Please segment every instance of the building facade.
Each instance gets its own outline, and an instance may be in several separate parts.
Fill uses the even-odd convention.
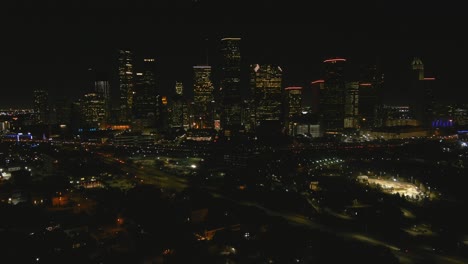
[[[119,50],[118,58],[119,92],[119,96],[120,116],[119,121],[122,123],[128,123],[131,121],[133,105],[134,80],[133,63],[133,53],[129,50]]]
[[[282,104],[282,70],[279,66],[273,65],[263,65],[255,64],[251,66],[251,78],[250,82],[251,88],[251,114],[250,114],[254,128],[268,123],[275,122],[279,124],[282,120],[283,113]]]
[[[323,89],[320,90],[320,104],[319,108],[321,121],[321,126],[324,130],[325,135],[331,134],[332,135],[341,134],[344,127],[345,109],[345,89],[344,70],[346,62],[346,59],[340,58],[335,58],[329,59],[323,61],[325,69]]]
[[[242,102],[241,97],[241,65],[240,38],[223,38],[221,41],[221,96],[222,100],[221,121],[222,128],[239,128],[242,122],[241,117],[241,106]]]
[[[33,92],[34,100],[34,110],[36,118],[36,123],[39,124],[48,124],[49,122],[49,99],[48,92],[44,90],[36,90]]]
[[[135,76],[135,84],[133,94],[133,107],[132,116],[136,123],[141,128],[146,128],[155,127],[160,117],[160,97],[157,91],[155,72],[155,59],[150,59],[148,58],[143,61],[143,72],[137,72]]]
[[[196,129],[213,128],[214,101],[214,87],[211,78],[212,70],[211,66],[193,66],[194,76],[194,88],[193,90],[194,94],[193,109],[193,121],[191,127]]]

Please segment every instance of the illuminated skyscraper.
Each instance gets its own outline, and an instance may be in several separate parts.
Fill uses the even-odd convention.
[[[39,124],[48,124],[49,120],[49,113],[48,92],[43,90],[36,90],[33,92],[34,100],[34,110],[36,117],[36,122]]]
[[[108,80],[96,80],[95,83],[95,92],[100,95],[106,100],[109,100],[110,98],[110,85]]]
[[[242,104],[240,87],[241,71],[241,67],[240,38],[223,38],[221,41],[221,72],[222,76],[221,80],[222,106],[221,123],[222,127],[230,129],[233,128],[240,128],[241,124],[241,104]]]
[[[103,74],[96,74],[96,79],[94,83],[94,92],[96,93],[104,99],[105,103],[106,117],[109,118],[110,116],[111,99],[110,94],[110,86],[108,78]]]
[[[251,65],[251,95],[253,98],[252,106],[254,117],[254,127],[260,126],[263,123],[275,121],[276,122],[281,122],[282,116],[282,69],[278,66],[253,64],[255,65]]]
[[[423,80],[425,76],[424,69],[424,65],[420,58],[415,57],[412,62],[411,65],[411,67],[414,73],[415,78],[418,80]]]
[[[170,126],[174,128],[188,128],[188,113],[187,104],[182,95],[183,95],[183,86],[182,82],[176,82],[175,86],[175,90],[176,94],[173,97],[171,101],[171,105],[169,110],[170,112]]]
[[[183,83],[179,81],[176,81],[175,88],[176,94],[182,96],[183,94]]]
[[[287,87],[286,89],[285,87],[286,97],[286,114],[288,118],[298,115],[301,113],[302,100],[302,87]]]
[[[155,59],[151,58],[143,59],[143,72],[137,72],[135,76],[135,84],[133,98],[133,117],[138,123],[137,127],[143,128],[154,127],[156,126],[156,122],[159,121],[160,113],[160,98],[157,91],[155,73]]]
[[[330,59],[324,60],[325,72],[323,89],[320,92],[320,102],[319,111],[322,125],[325,134],[339,134],[344,127],[345,109],[345,91],[344,68],[347,59],[339,58]]]
[[[103,129],[105,126],[105,120],[107,119],[106,114],[106,106],[104,98],[100,95],[96,93],[89,93],[84,95],[80,102],[81,121],[82,128],[93,129]]]
[[[194,114],[193,122],[196,124],[192,124],[191,127],[200,129],[205,128],[213,128],[213,101],[214,99],[213,94],[214,88],[211,79],[211,66],[193,66],[194,74],[194,93],[193,116]]]
[[[358,121],[359,107],[359,82],[347,82],[346,85],[345,111],[345,113],[344,128],[352,128],[357,129],[359,125]]]
[[[414,58],[411,64],[413,72],[413,76],[410,89],[409,95],[410,101],[410,105],[415,116],[416,120],[418,120],[422,126],[427,128],[431,127],[432,122],[434,118],[434,114],[435,100],[433,93],[436,88],[437,84],[436,78],[432,77],[426,77],[425,75],[423,62],[418,58]]]
[[[133,53],[129,50],[119,50],[118,64],[119,78],[119,89],[120,93],[119,98],[120,108],[121,112],[120,117],[120,122],[127,123],[131,121],[131,118],[133,106],[133,94],[134,90],[133,69]]]
[[[289,134],[291,134],[293,125],[292,120],[295,116],[296,117],[300,116],[302,108],[302,87],[288,87],[286,88],[285,89],[285,122],[288,133]]]

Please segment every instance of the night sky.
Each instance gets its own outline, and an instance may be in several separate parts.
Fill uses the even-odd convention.
[[[37,89],[48,89],[52,98],[62,95],[75,99],[88,90],[89,70],[107,73],[111,79],[113,98],[117,96],[115,55],[118,48],[129,48],[134,50],[137,59],[153,55],[158,61],[158,81],[160,93],[170,95],[175,79],[182,80],[187,88],[191,86],[192,66],[205,63],[207,49],[210,64],[215,66],[217,62],[219,39],[223,37],[242,37],[242,56],[245,67],[251,63],[273,63],[281,65],[284,71],[284,85],[306,86],[310,81],[321,78],[322,62],[327,57],[345,57],[354,67],[378,62],[385,74],[386,102],[391,103],[406,103],[405,92],[408,88],[402,77],[409,71],[409,65],[414,55],[422,58],[429,75],[437,77],[441,88],[435,92],[440,101],[466,102],[468,91],[465,79],[468,43],[461,9],[454,6],[433,5],[422,1],[416,1],[411,5],[388,4],[381,1],[370,1],[360,4],[329,1],[325,4],[316,4],[305,1],[245,1],[176,1],[111,1],[96,3],[92,1],[70,1],[66,5],[56,1],[20,1],[7,7],[8,12],[1,18],[3,30],[2,75],[0,108],[32,105],[32,90]]]

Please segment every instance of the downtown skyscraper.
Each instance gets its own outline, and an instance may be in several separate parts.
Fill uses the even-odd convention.
[[[156,63],[154,58],[145,58],[143,61],[143,67],[141,72],[137,72],[135,78],[135,84],[133,94],[133,107],[132,116],[136,123],[135,127],[142,129],[144,128],[155,127],[160,118],[160,96],[158,93],[156,83]]]
[[[198,129],[213,128],[214,124],[213,125],[214,105],[214,87],[211,78],[212,69],[211,66],[193,66],[194,78],[194,98],[192,111],[192,115],[190,127]]]
[[[33,92],[34,100],[34,111],[36,118],[36,123],[41,124],[48,124],[49,120],[49,102],[48,104],[49,97],[48,92],[44,90],[36,90]]]
[[[250,81],[251,89],[251,96],[253,99],[251,103],[251,107],[253,111],[254,127],[256,127],[270,123],[275,122],[280,125],[282,117],[282,69],[276,65],[263,65],[255,64],[251,66],[251,77]]]
[[[359,124],[361,128],[373,128],[382,126],[382,116],[381,118],[382,110],[382,92],[384,80],[384,76],[378,69],[377,65],[373,65],[362,69],[362,71],[359,83],[359,102],[358,102],[360,121],[359,119]]]
[[[132,117],[133,101],[134,84],[133,67],[133,53],[129,50],[119,50],[118,59],[119,90],[119,102],[120,114],[119,121],[122,123],[129,123]]]
[[[302,87],[289,87],[285,88],[285,101],[284,105],[285,111],[285,127],[288,134],[291,135],[293,130],[293,124],[292,120],[296,117],[299,117],[301,113],[302,107]]]
[[[339,58],[334,58],[332,59],[328,59],[323,61],[325,68],[324,83],[320,92],[320,104],[319,109],[321,124],[324,134],[328,134],[333,135],[341,133],[344,127],[345,111],[345,91],[344,68],[347,59]]]
[[[221,96],[222,104],[221,125],[224,129],[231,130],[239,130],[242,123],[241,117],[242,113],[241,84],[241,67],[240,38],[223,38],[221,41]]]

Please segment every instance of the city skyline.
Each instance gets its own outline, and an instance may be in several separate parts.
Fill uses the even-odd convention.
[[[435,76],[443,85],[444,89],[435,91],[444,102],[460,102],[460,92],[462,96],[466,92],[457,88],[462,84],[463,75],[458,74],[461,69],[454,63],[459,63],[457,59],[451,59],[454,57],[441,58],[437,56],[412,56],[410,51],[404,56],[393,58],[389,55],[385,56],[363,56],[359,57],[347,56],[327,56],[316,54],[306,54],[307,57],[314,57],[314,60],[303,59],[291,56],[285,58],[280,55],[287,55],[288,51],[279,52],[278,59],[267,55],[252,55],[251,50],[248,46],[250,39],[243,39],[244,54],[246,58],[242,60],[242,94],[246,93],[248,89],[248,65],[265,62],[280,65],[285,69],[284,74],[285,82],[283,86],[297,85],[303,86],[307,89],[311,81],[320,79],[323,70],[322,63],[324,59],[336,57],[345,57],[352,64],[355,71],[364,66],[372,66],[376,61],[385,75],[385,81],[384,92],[387,91],[386,99],[390,99],[388,103],[407,103],[394,96],[405,96],[409,85],[402,82],[406,73],[410,72],[411,62],[414,57],[421,58],[430,76]],[[10,83],[15,89],[7,90],[4,97],[0,98],[0,103],[6,107],[25,106],[32,104],[32,98],[24,98],[25,92],[31,92],[35,89],[48,90],[52,99],[61,96],[69,96],[73,99],[92,89],[87,75],[89,71],[104,72],[110,76],[111,88],[111,97],[115,99],[119,92],[117,79],[115,75],[116,59],[114,55],[117,49],[107,49],[106,59],[93,58],[86,62],[78,61],[68,65],[59,63],[54,64],[54,68],[59,72],[70,71],[60,75],[53,75],[49,77],[47,75],[35,76],[45,69],[36,69],[36,72],[28,72],[37,78],[33,78],[36,85],[30,84],[31,80]],[[199,54],[200,60],[186,61],[180,64],[171,65],[167,56],[149,56],[154,57],[158,66],[158,73],[157,80],[161,93],[168,94],[173,92],[171,89],[176,81],[182,81],[186,87],[194,87],[191,78],[191,68],[196,65],[204,65],[203,56],[205,52],[201,50]],[[216,48],[212,48],[209,53],[214,63],[209,63],[210,66],[216,65],[219,69],[219,62],[215,61]],[[155,52],[140,52],[135,52],[137,57],[142,58]],[[189,96],[193,95],[192,89],[188,88],[187,92]],[[200,40],[202,49],[206,41]],[[346,52],[335,52],[340,55]],[[33,65],[25,64],[26,68]],[[13,77],[18,73],[12,72]],[[291,51],[292,55],[298,51]],[[220,41],[215,39],[210,42]],[[254,57],[264,57],[258,59]],[[20,93],[16,91],[25,91]]]
[[[242,63],[244,79],[248,79],[248,65],[253,64],[276,64],[284,68],[284,87],[298,85],[307,89],[309,82],[321,78],[322,60],[333,57],[343,57],[355,65],[379,63],[386,75],[385,89],[388,93],[387,100],[399,102],[408,88],[401,84],[402,76],[415,56],[421,58],[428,72],[437,77],[444,88],[436,96],[446,101],[459,100],[468,94],[468,89],[458,89],[464,85],[463,64],[468,58],[465,48],[467,41],[462,35],[450,34],[450,30],[463,30],[454,10],[451,18],[444,17],[444,7],[407,5],[396,13],[398,6],[378,2],[367,10],[347,12],[346,5],[316,4],[319,9],[309,14],[290,4],[282,13],[277,3],[268,7],[269,13],[255,17],[255,11],[263,7],[254,5],[242,16],[237,16],[236,11],[245,6],[240,3],[222,16],[202,4],[220,6],[209,1],[178,1],[182,4],[192,2],[198,8],[173,9],[137,8],[135,13],[124,14],[125,8],[95,13],[88,9],[78,14],[53,13],[51,9],[46,17],[30,12],[12,12],[2,18],[14,27],[6,27],[6,34],[10,37],[6,45],[5,64],[10,66],[6,68],[5,94],[0,99],[0,104],[5,107],[26,106],[32,102],[22,95],[37,89],[48,90],[51,97],[66,96],[76,99],[86,92],[86,77],[90,68],[108,74],[111,79],[111,96],[115,99],[118,95],[115,54],[118,49],[131,49],[139,58],[154,57],[159,68],[157,79],[162,94],[168,94],[176,81],[183,81],[189,96],[192,85],[192,66],[208,63],[215,68],[220,64],[220,39],[227,37],[242,37]],[[248,88],[244,80],[242,87],[243,93]]]
[[[46,1],[20,0],[6,3],[12,9],[1,16],[3,42],[0,105],[0,216],[0,263],[62,263],[75,264],[118,263],[354,263],[407,264],[430,263],[468,263],[468,216],[462,213],[468,206],[468,92],[465,74],[468,55],[464,9],[452,3],[412,1],[408,3],[380,0],[369,1],[181,0]]]

